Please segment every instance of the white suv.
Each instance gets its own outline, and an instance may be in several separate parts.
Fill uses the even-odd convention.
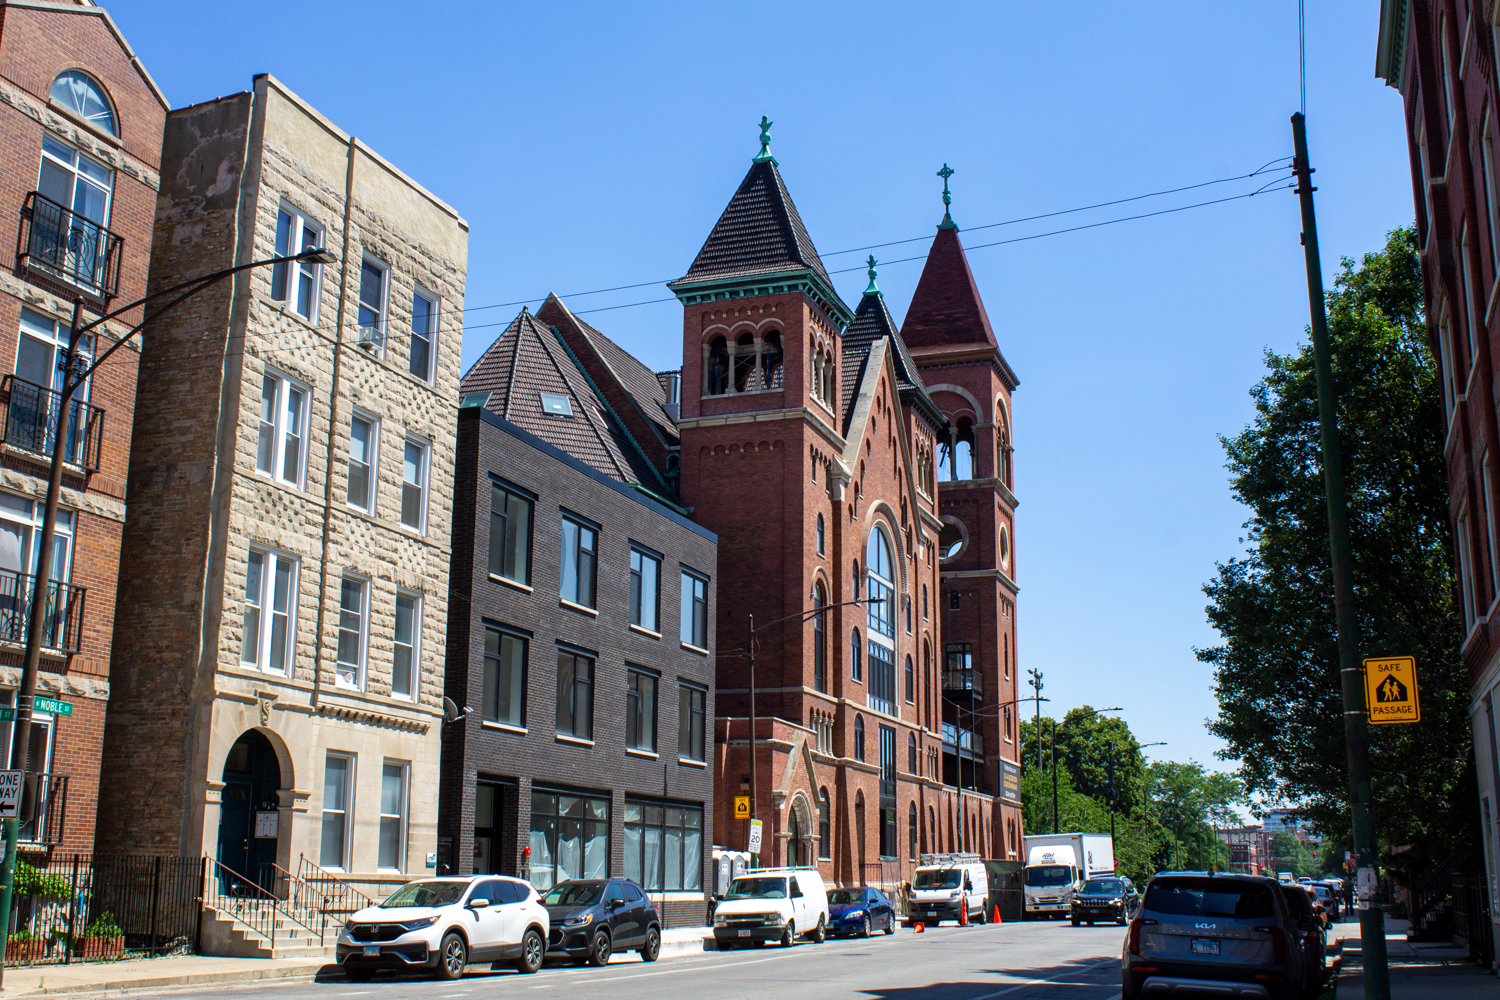
[[[541,967],[550,928],[548,911],[542,906],[532,885],[522,880],[494,875],[478,875],[465,878],[424,879],[405,884],[379,905],[362,909],[349,917],[337,939],[336,960],[350,979],[363,982],[380,969],[399,969],[423,966],[435,969],[440,979],[460,979],[467,963],[512,960],[521,973],[534,973]]]

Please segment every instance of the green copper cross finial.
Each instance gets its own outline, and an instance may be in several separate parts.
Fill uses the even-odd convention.
[[[944,218],[940,228],[956,228],[956,224],[952,222],[949,210],[951,203],[951,194],[949,189],[948,180],[956,172],[944,162],[943,167],[935,174],[943,179],[944,187],[942,194],[942,200],[945,207]]]
[[[759,153],[752,161],[756,163],[768,161],[778,163],[770,151],[771,134],[769,130],[773,122],[763,115],[760,124],[760,138],[761,148]]]
[[[876,269],[877,259],[870,255],[867,261],[868,268],[869,284],[864,293],[865,295],[878,294],[879,292],[876,282],[877,271]]]

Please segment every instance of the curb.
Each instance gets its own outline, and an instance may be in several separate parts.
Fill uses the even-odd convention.
[[[671,941],[662,941],[659,957],[669,957],[717,951],[712,935]]]
[[[6,987],[2,992],[7,996],[42,995],[70,993],[103,992],[229,982],[311,977],[333,964],[325,961],[294,966],[286,966],[269,969],[249,969],[221,972],[211,972],[137,978],[133,979],[55,987]],[[45,981],[45,974],[39,978]]]

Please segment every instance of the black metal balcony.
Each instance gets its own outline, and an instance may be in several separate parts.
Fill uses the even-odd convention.
[[[21,215],[18,257],[30,269],[46,276],[66,282],[102,302],[114,298],[118,293],[120,264],[123,239],[97,223],[44,196],[38,191],[28,193]]]
[[[78,651],[87,589],[56,581],[47,581],[44,591],[42,645],[49,649],[70,653]],[[35,575],[0,569],[0,641],[21,644],[26,642],[27,621],[35,606],[36,592]]]
[[[102,440],[104,409],[75,399],[68,401],[66,420],[61,420],[63,413],[60,392],[34,384],[15,375],[7,375],[0,383],[0,395],[5,396],[6,416],[0,427],[0,442],[50,459],[59,439],[60,423],[64,460],[89,472],[98,472]]]
[[[19,842],[52,846],[61,843],[64,837],[69,776],[49,773],[26,773],[20,812]]]
[[[943,669],[942,678],[944,691],[962,695],[966,694],[976,697],[981,696],[983,692],[983,675],[978,669]]]

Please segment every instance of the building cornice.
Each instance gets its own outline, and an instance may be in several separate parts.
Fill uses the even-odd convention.
[[[846,444],[845,439],[814,410],[806,406],[789,408],[686,418],[679,420],[677,426],[680,435],[683,430],[768,422],[802,420],[814,427],[826,441],[841,454]],[[848,472],[846,465],[842,470]]]
[[[811,268],[799,268],[785,271],[736,277],[713,277],[691,282],[670,282],[668,286],[684,306],[699,305],[722,300],[762,297],[781,294],[802,294],[817,306],[829,323],[841,330],[853,320],[853,314],[833,289],[824,283]]]
[[[1014,594],[1019,594],[1019,587],[1009,576],[999,569],[984,569],[980,570],[971,570],[939,571],[940,580],[983,579],[996,579],[1009,589]]]

